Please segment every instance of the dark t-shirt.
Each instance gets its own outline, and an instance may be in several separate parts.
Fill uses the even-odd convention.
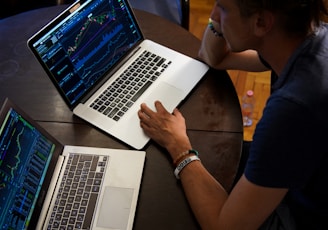
[[[255,184],[268,187],[285,188],[289,189],[286,199],[299,228],[320,229],[324,228],[313,226],[323,224],[328,230],[328,106],[328,25],[322,25],[315,34],[308,38],[294,53],[290,58],[282,73],[273,87],[274,90],[268,100],[262,118],[256,127],[248,161],[245,170],[246,177]]]

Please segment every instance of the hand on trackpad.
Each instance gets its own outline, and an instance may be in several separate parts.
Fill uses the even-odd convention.
[[[154,103],[156,100],[160,101],[169,112],[172,112],[180,102],[184,99],[185,95],[185,93],[180,89],[176,88],[176,87],[165,82],[161,82],[154,90],[144,101],[147,105],[149,107],[154,110],[155,110]]]
[[[126,229],[127,227],[131,206],[133,195],[134,189],[130,188],[126,188],[114,187],[107,186],[105,189],[104,196],[100,204],[100,211],[97,223],[97,226],[100,227],[112,229]]]

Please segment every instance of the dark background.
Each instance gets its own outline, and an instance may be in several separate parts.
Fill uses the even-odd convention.
[[[57,5],[58,4],[67,4],[72,3],[75,1],[73,0],[5,0],[0,2],[0,19],[7,17],[26,11],[44,7]]]

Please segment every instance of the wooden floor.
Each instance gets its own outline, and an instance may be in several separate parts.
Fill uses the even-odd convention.
[[[256,102],[253,116],[254,120],[253,125],[249,127],[244,127],[244,140],[252,140],[253,135],[255,127],[259,119],[261,118],[263,109],[265,105],[267,99],[270,93],[270,72],[257,73],[240,71],[235,71],[227,70],[235,86],[240,101],[245,92],[250,89],[253,90]],[[213,6],[214,6],[215,0],[190,0],[190,24],[189,31],[201,40],[204,30],[207,25],[209,16]]]

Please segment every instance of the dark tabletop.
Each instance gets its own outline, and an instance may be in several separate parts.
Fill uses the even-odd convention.
[[[26,43],[28,38],[67,6],[58,6],[26,12],[0,21],[0,104],[7,97],[24,109],[32,118],[36,120],[51,134],[64,144],[128,149],[128,146],[93,127],[72,114],[32,54],[28,49]],[[182,104],[178,107],[185,117],[187,125],[187,131],[194,149],[199,151],[202,162],[212,175],[219,180],[226,190],[230,190],[239,163],[243,133],[243,129],[239,101],[233,85],[227,73],[211,69]],[[189,207],[180,184],[175,178],[170,160],[164,150],[151,141],[145,148],[147,155],[136,215],[134,229],[153,229],[162,230],[186,229],[190,230],[199,228]],[[197,57],[200,41],[190,33],[177,25],[159,17],[136,9],[135,13],[145,37],[193,57]]]

